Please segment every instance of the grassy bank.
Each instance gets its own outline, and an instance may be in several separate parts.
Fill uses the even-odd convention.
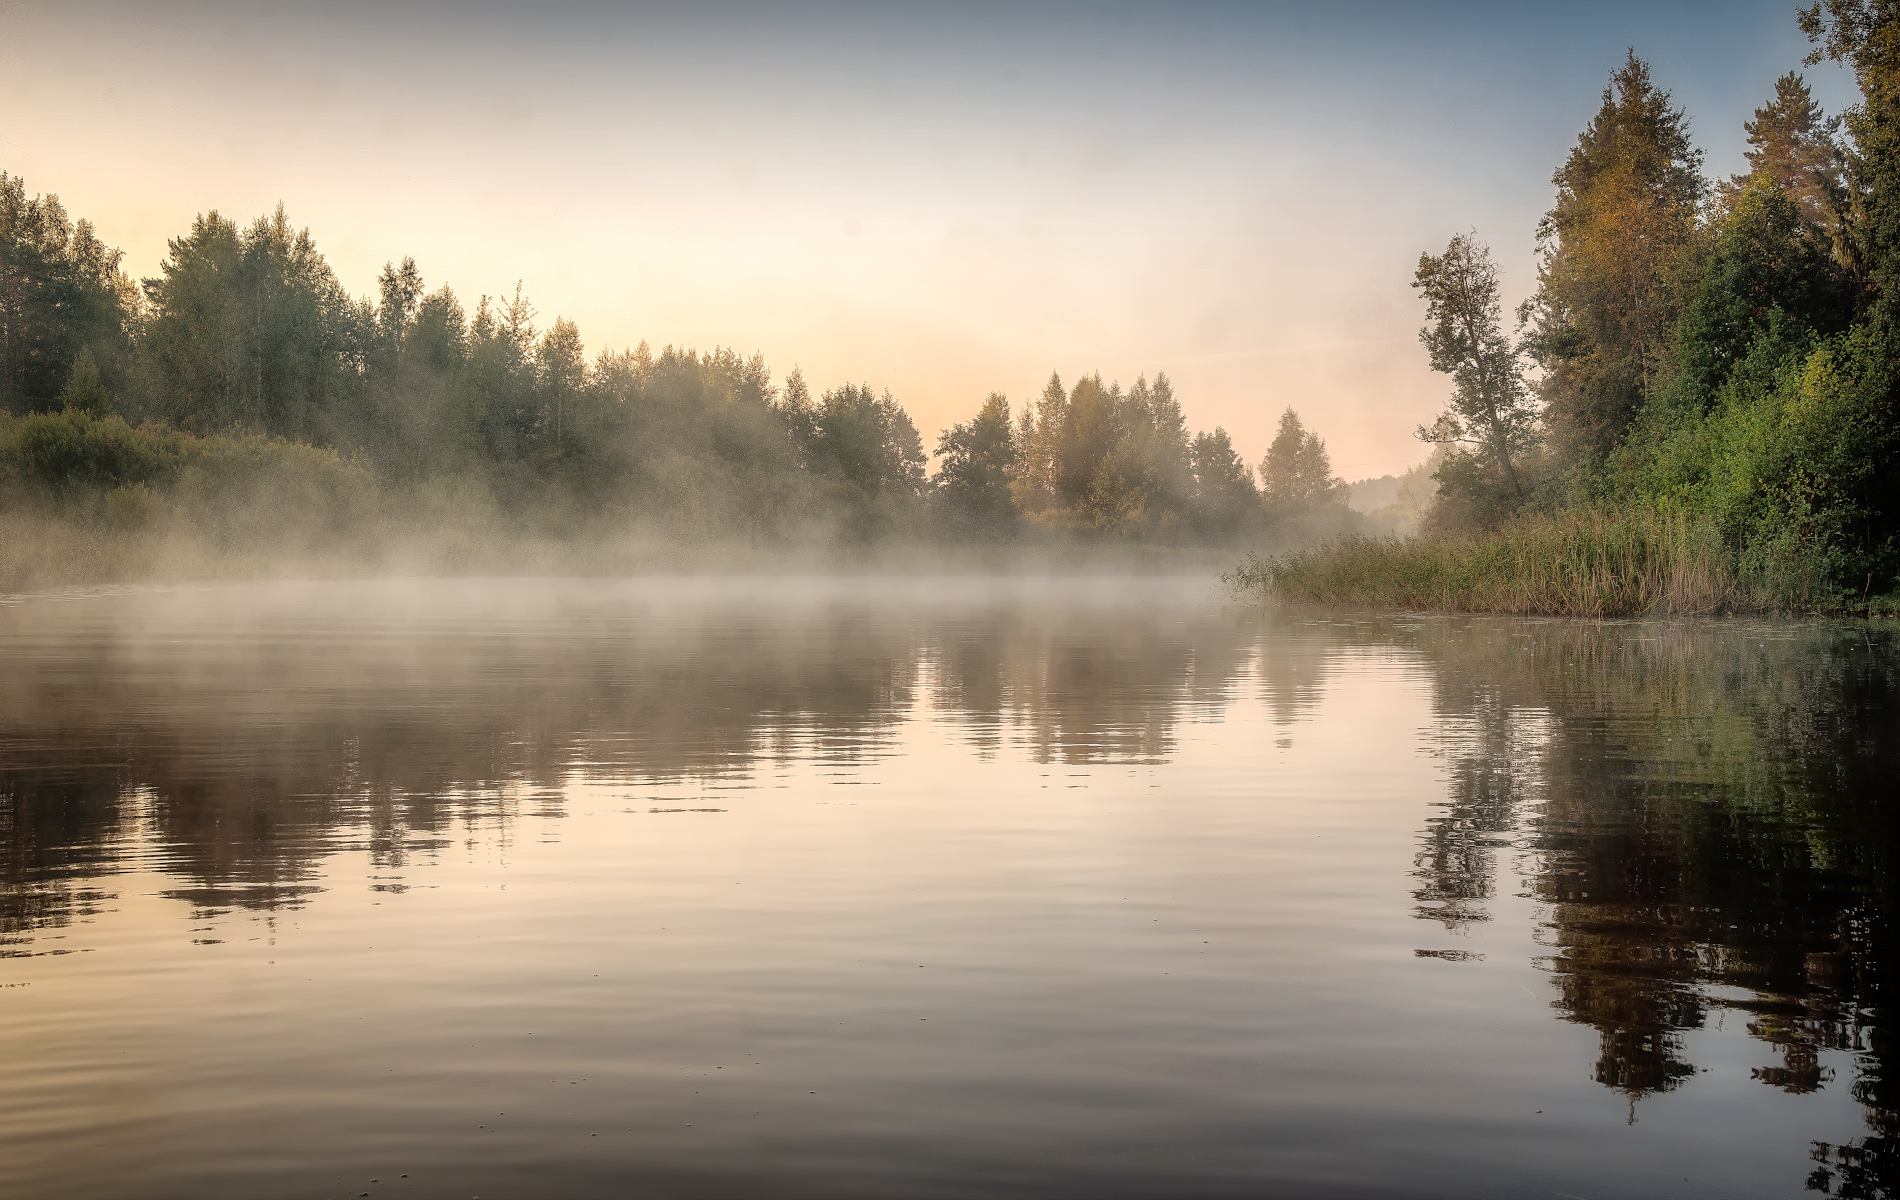
[[[1491,532],[1424,540],[1349,538],[1272,557],[1253,556],[1224,578],[1237,590],[1268,597],[1323,605],[1593,618],[1630,617],[1657,614],[1711,615],[1741,612],[1892,609],[1891,599],[1839,596],[1827,591],[1817,577],[1785,566],[1773,573],[1773,586],[1763,578],[1743,577],[1734,555],[1710,526],[1685,519],[1573,510],[1553,516],[1525,516]]]

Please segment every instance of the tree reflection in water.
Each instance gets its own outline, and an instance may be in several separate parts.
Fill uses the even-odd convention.
[[[928,673],[935,706],[983,754],[1010,737],[1041,763],[1156,762],[1166,755],[1183,709],[1223,705],[1252,654],[1253,632],[1229,611],[1147,605],[1123,588],[1054,607],[1032,590],[977,605],[923,596],[909,609],[831,588],[760,601],[717,591],[647,604],[605,586],[565,607],[526,582],[488,604],[443,584],[419,592],[409,607],[372,618],[313,606],[289,589],[262,603],[253,592],[185,592],[160,604],[147,597],[0,612],[10,670],[0,680],[0,934],[17,954],[27,932],[61,926],[110,894],[71,886],[137,865],[173,875],[171,894],[210,915],[236,908],[270,911],[300,905],[317,890],[321,859],[344,848],[366,849],[377,875],[397,875],[413,855],[435,853],[476,828],[504,846],[523,816],[558,818],[570,778],[632,785],[750,780],[762,765],[797,754],[847,770],[887,754]]]
[[[1520,887],[1537,902],[1558,1014],[1598,1031],[1594,1079],[1636,1101],[1693,1080],[1684,1034],[1736,1020],[1769,1050],[1754,1077],[1791,1094],[1838,1086],[1821,1055],[1844,1051],[1870,1133],[1845,1145],[1815,1143],[1811,1189],[1841,1196],[1891,1195],[1900,1171],[1900,1076],[1882,1019],[1894,969],[1892,780],[1900,777],[1900,659],[1890,632],[1849,625],[1730,622],[1595,624],[1464,619],[1352,618],[1144,603],[1137,592],[1057,605],[1030,594],[973,602],[858,603],[848,589],[727,605],[715,595],[659,607],[610,590],[573,603],[516,594],[494,603],[444,586],[419,591],[406,611],[315,619],[306,606],[214,591],[0,614],[0,955],[58,952],[40,936],[109,904],[115,871],[161,870],[171,896],[207,916],[239,907],[268,913],[313,902],[328,855],[367,850],[374,887],[401,890],[404,866],[474,836],[504,846],[533,820],[558,820],[570,782],[742,784],[796,757],[851,770],[897,750],[897,727],[924,703],[979,757],[1012,745],[1042,764],[1157,763],[1174,753],[1183,721],[1221,719],[1250,672],[1280,744],[1319,706],[1342,654],[1397,653],[1423,668],[1434,699],[1427,746],[1444,760],[1447,793],[1420,833],[1412,889],[1416,915],[1456,936],[1492,919],[1499,887]]]
[[[1773,1049],[1774,1061],[1753,1071],[1762,1084],[1801,1094],[1832,1083],[1819,1052],[1848,1051],[1855,1064],[1852,1094],[1863,1104],[1871,1135],[1845,1147],[1816,1143],[1810,1189],[1847,1196],[1887,1195],[1894,1186],[1900,1103],[1883,1005],[1893,985],[1893,781],[1900,777],[1900,665],[1890,631],[1851,625],[1771,625],[1743,622],[1584,625],[1556,622],[1441,621],[1385,630],[1431,662],[1450,786],[1445,814],[1428,821],[1418,859],[1420,915],[1454,928],[1485,918],[1484,903],[1499,884],[1498,852],[1516,844],[1525,850],[1520,870],[1531,895],[1541,902],[1559,1013],[1596,1029],[1602,1042],[1593,1077],[1635,1100],[1684,1085],[1698,1070],[1685,1056],[1683,1032],[1704,1028],[1721,1009]]]

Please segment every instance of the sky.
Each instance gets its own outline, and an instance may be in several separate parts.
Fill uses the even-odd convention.
[[[156,275],[170,239],[209,209],[244,222],[283,203],[354,295],[370,295],[382,264],[413,255],[431,289],[446,282],[467,303],[522,287],[546,328],[558,316],[576,321],[590,352],[647,343],[761,352],[779,379],[797,365],[816,389],[857,381],[897,396],[930,445],[996,390],[1024,404],[1050,377],[1168,375],[1194,429],[1225,427],[1250,463],[1262,456],[1287,406],[1328,442],[1336,472],[1353,479],[1402,470],[1426,454],[1410,432],[1442,409],[1449,391],[1416,340],[1424,306],[1409,286],[1419,255],[1470,229],[1494,247],[1510,306],[1534,287],[1536,221],[1552,202],[1550,177],[1596,108],[1609,74],[1632,46],[1683,108],[1714,176],[1743,169],[1743,123],[1808,50],[1791,2],[1515,4],[575,4],[91,4],[9,0],[0,38],[0,167],[94,223],[134,277]],[[1829,64],[1803,70],[1830,113],[1854,100],[1852,76]]]

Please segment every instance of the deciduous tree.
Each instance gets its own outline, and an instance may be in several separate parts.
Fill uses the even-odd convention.
[[[0,411],[25,412],[52,408],[82,348],[90,349],[108,384],[120,384],[128,364],[140,316],[137,291],[120,269],[122,254],[103,245],[87,220],[72,221],[56,195],[27,196],[23,179],[0,172]]]
[[[1513,459],[1532,444],[1537,413],[1520,371],[1517,349],[1502,330],[1498,273],[1488,248],[1470,234],[1454,235],[1442,255],[1421,254],[1413,285],[1427,303],[1427,322],[1419,333],[1433,370],[1450,375],[1454,386],[1449,408],[1430,426],[1419,426],[1417,437],[1431,443],[1462,443],[1480,446],[1513,496],[1521,499],[1524,491]]]
[[[1010,474],[1017,458],[1008,402],[1001,393],[991,393],[975,417],[942,433],[935,453],[942,461],[935,481],[937,502],[959,529],[993,535],[1007,530],[1017,520],[1010,490]]]

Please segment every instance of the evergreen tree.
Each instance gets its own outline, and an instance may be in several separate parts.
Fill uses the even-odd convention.
[[[1332,476],[1329,456],[1322,439],[1305,429],[1296,412],[1289,406],[1280,419],[1276,435],[1260,465],[1259,472],[1261,499],[1268,513],[1277,519],[1298,515],[1325,505],[1344,503],[1346,487],[1344,480]]]
[[[422,276],[413,259],[405,256],[400,266],[386,263],[378,278],[378,302],[359,324],[365,341],[360,356],[359,400],[346,440],[369,455],[388,476],[412,480],[438,470],[467,465],[471,433],[458,422],[451,399],[466,350],[466,315],[450,288],[425,296]]]
[[[1010,487],[1018,509],[1025,514],[1037,514],[1059,505],[1056,480],[1061,442],[1068,419],[1068,394],[1057,373],[1053,371],[1034,407],[1024,407],[1016,433],[1016,466]]]
[[[557,455],[568,449],[571,417],[586,384],[586,361],[578,328],[573,322],[557,317],[554,324],[538,343],[534,356],[540,412],[537,433],[545,453]]]
[[[1566,462],[1590,468],[1614,446],[1660,380],[1675,319],[1682,306],[1681,270],[1690,251],[1707,185],[1701,173],[1702,153],[1689,142],[1686,117],[1652,81],[1647,66],[1632,53],[1604,91],[1600,109],[1552,180],[1559,196],[1537,230],[1542,251],[1538,291],[1519,312],[1531,329],[1525,346],[1545,372],[1540,387],[1550,432]]]
[[[424,367],[435,373],[450,373],[460,367],[466,351],[467,321],[463,307],[451,289],[445,286],[421,299],[404,339],[411,359],[419,359]]]
[[[1117,382],[1104,387],[1098,375],[1079,382],[1071,397],[1071,416],[1077,435],[1068,448],[1081,494],[1068,506],[1072,521],[1126,538],[1168,537],[1183,518],[1193,482],[1187,471],[1185,434],[1177,422],[1157,419],[1154,391],[1143,378],[1125,395]]]
[[[414,320],[423,292],[423,281],[413,257],[405,257],[399,268],[387,262],[378,277],[379,302],[374,323],[387,354],[393,358],[399,368],[404,345]]]
[[[458,376],[456,404],[485,457],[499,463],[518,463],[531,456],[539,413],[535,401],[533,309],[518,284],[512,300],[501,304],[484,295],[469,326],[466,365]]]
[[[1838,139],[1841,117],[1826,117],[1801,75],[1791,71],[1777,80],[1775,99],[1754,110],[1753,120],[1744,123],[1750,168],[1749,176],[1732,177],[1724,186],[1724,199],[1732,206],[1746,177],[1764,177],[1795,198],[1805,219],[1824,230],[1837,224],[1845,200],[1843,151]]]
[[[74,364],[70,378],[59,398],[63,408],[102,417],[112,409],[112,400],[103,383],[95,360],[89,348],[82,348]]]
[[[816,428],[815,410],[808,387],[800,368],[795,367],[786,379],[776,405],[786,428],[788,440],[795,450],[801,469],[810,469],[806,449],[812,443]]]
[[[1872,321],[1887,347],[1900,346],[1900,0],[1818,0],[1799,15],[1803,31],[1820,46],[1807,57],[1810,64],[1830,59],[1853,67],[1863,100],[1842,114],[1852,144],[1848,153],[1845,226],[1839,245],[1857,279],[1863,282]]]
[[[1108,496],[1097,495],[1098,469],[1123,436],[1120,389],[1105,386],[1098,373],[1080,378],[1070,391],[1052,462],[1052,487],[1059,504],[1073,511],[1095,514],[1113,506]]]
[[[1141,507],[1149,533],[1160,537],[1186,516],[1196,503],[1197,477],[1184,415],[1165,372],[1158,373],[1152,385],[1140,376],[1125,400],[1124,434],[1119,456],[1138,467],[1134,473],[1142,493]],[[1252,479],[1242,462],[1241,469]]]

